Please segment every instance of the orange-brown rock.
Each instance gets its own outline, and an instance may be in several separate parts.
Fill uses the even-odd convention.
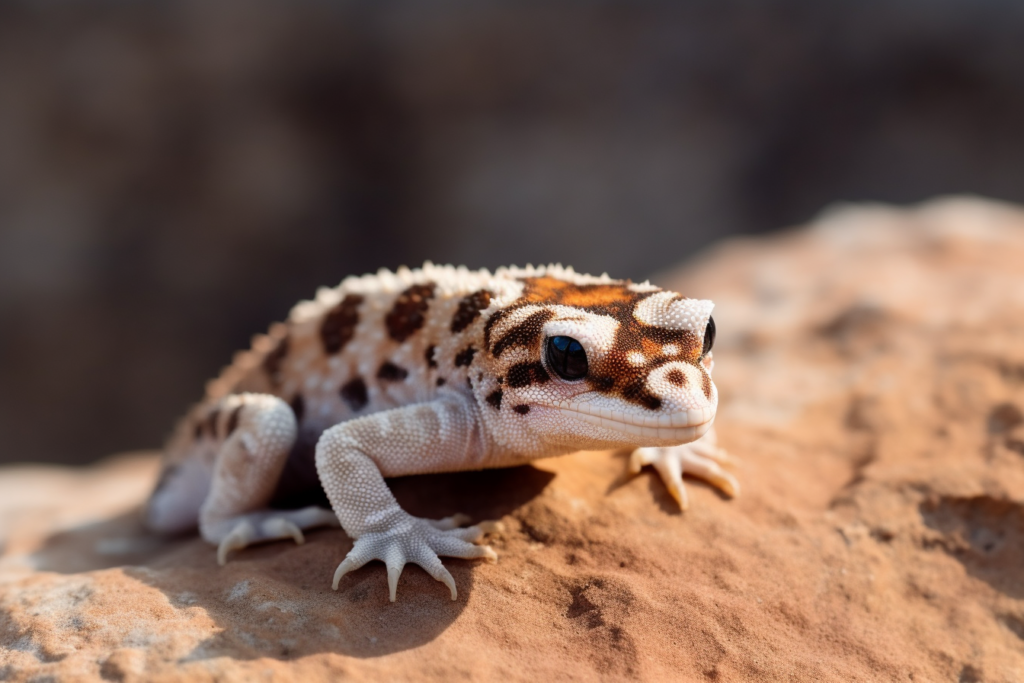
[[[583,453],[511,470],[404,478],[392,482],[400,501],[415,515],[440,516],[460,511],[506,523],[492,541],[501,558],[497,565],[448,560],[460,597],[451,603],[446,588],[412,566],[402,576],[397,604],[388,602],[384,568],[376,562],[344,578],[339,592],[330,591],[331,574],[351,545],[341,530],[312,532],[304,546],[276,543],[245,550],[220,569],[213,549],[194,537],[162,542],[142,534],[134,514],[156,471],[152,455],[115,459],[84,470],[25,466],[0,469],[0,680],[418,680],[474,680],[1021,681],[1024,673],[1024,212],[999,204],[956,198],[905,210],[860,206],[830,212],[810,228],[776,237],[725,242],[658,283],[717,302],[716,378],[722,398],[718,420],[721,444],[741,459],[742,496],[730,502],[699,481],[689,481],[691,510],[681,515],[653,471],[630,478],[622,453]]]

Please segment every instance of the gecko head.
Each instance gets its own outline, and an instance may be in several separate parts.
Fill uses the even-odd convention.
[[[526,279],[525,293],[517,303],[488,320],[486,340],[500,389],[500,400],[490,400],[492,409],[496,404],[506,433],[522,433],[523,428],[543,443],[572,449],[678,445],[698,439],[712,426],[719,396],[710,376],[715,329],[711,301],[691,299],[649,285],[602,280],[594,282],[577,275],[574,282],[551,277]]]

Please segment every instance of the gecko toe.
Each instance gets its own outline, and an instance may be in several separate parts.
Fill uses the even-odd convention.
[[[683,473],[705,480],[731,498],[739,494],[739,483],[733,475],[724,469],[722,465],[736,462],[736,459],[729,456],[711,440],[702,440],[673,447],[649,448],[638,448],[630,456],[630,470],[634,471],[646,464],[651,464],[656,469],[669,492],[682,510],[688,509],[688,497],[683,481]]]
[[[708,482],[730,497],[735,497],[739,492],[739,483],[733,475],[723,469],[719,463],[712,459],[691,451],[681,456],[681,466],[687,473],[701,478]]]
[[[487,520],[479,522],[476,526],[485,534],[494,533],[503,533],[506,529],[505,524],[499,520]]]
[[[482,558],[493,562],[497,560],[497,556],[489,546],[483,546],[474,544],[454,536],[446,535],[445,537],[437,539],[432,545],[437,554],[465,559],[473,559]]]
[[[390,602],[395,602],[396,598],[398,581],[404,568],[404,560],[403,562],[396,564],[387,563],[387,569],[389,596]]]
[[[668,452],[653,463],[669,492],[679,505],[680,509],[684,511],[688,509],[688,496],[682,478],[682,465],[679,458]]]
[[[469,542],[476,541],[484,535],[484,531],[478,526],[473,526],[469,527],[453,529],[446,532],[446,535],[455,538]]]
[[[631,474],[639,474],[645,464],[650,464],[653,460],[648,454],[648,452],[654,450],[650,448],[638,448],[632,452],[629,459],[629,465],[628,469]]]
[[[457,590],[454,579],[450,573],[443,565],[440,559],[436,554],[431,557],[427,557],[421,562],[416,562],[436,580],[444,584],[449,588],[451,595],[453,601],[457,599]]]
[[[425,520],[433,527],[440,530],[448,530],[455,529],[472,520],[468,515],[461,513],[457,513],[451,516],[436,520]]]
[[[358,540],[349,553],[337,568],[334,574],[332,584],[332,589],[337,590],[341,579],[344,575],[361,567],[374,559],[378,559],[372,553],[366,552],[365,546],[361,547]]]
[[[223,566],[227,561],[228,555],[231,551],[240,550],[254,544],[284,539],[291,539],[298,545],[306,543],[303,530],[323,526],[338,526],[339,522],[332,511],[312,506],[296,510],[258,510],[234,517],[214,522],[201,522],[200,526],[203,537],[218,546],[217,553],[218,563]]]
[[[264,522],[262,530],[268,539],[286,538],[290,537],[299,545],[304,544],[305,540],[302,530],[293,522],[284,518],[277,517],[268,519]]]

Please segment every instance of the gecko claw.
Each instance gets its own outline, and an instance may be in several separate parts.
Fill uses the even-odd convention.
[[[342,577],[346,574],[357,569],[370,560],[368,559],[362,562],[357,561],[350,553],[339,565],[336,570],[333,577],[332,588],[334,590],[338,590],[339,583]]]
[[[390,602],[395,602],[396,598],[398,581],[404,568],[404,562],[398,565],[387,565],[389,597]]]
[[[244,521],[235,527],[218,545],[217,557],[219,566],[225,566],[227,562],[228,553],[233,550],[238,550],[243,549],[248,546],[254,535],[254,530],[251,523]]]
[[[423,567],[434,579],[446,585],[450,591],[452,601],[457,600],[457,590],[454,579],[448,570],[444,567],[439,558],[435,558],[435,561],[427,562]]]

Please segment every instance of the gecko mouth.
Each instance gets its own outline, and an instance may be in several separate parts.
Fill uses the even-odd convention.
[[[699,408],[665,415],[651,416],[626,414],[585,404],[555,407],[558,411],[576,420],[633,436],[686,443],[698,439],[708,431],[714,418],[714,411],[709,408]]]

